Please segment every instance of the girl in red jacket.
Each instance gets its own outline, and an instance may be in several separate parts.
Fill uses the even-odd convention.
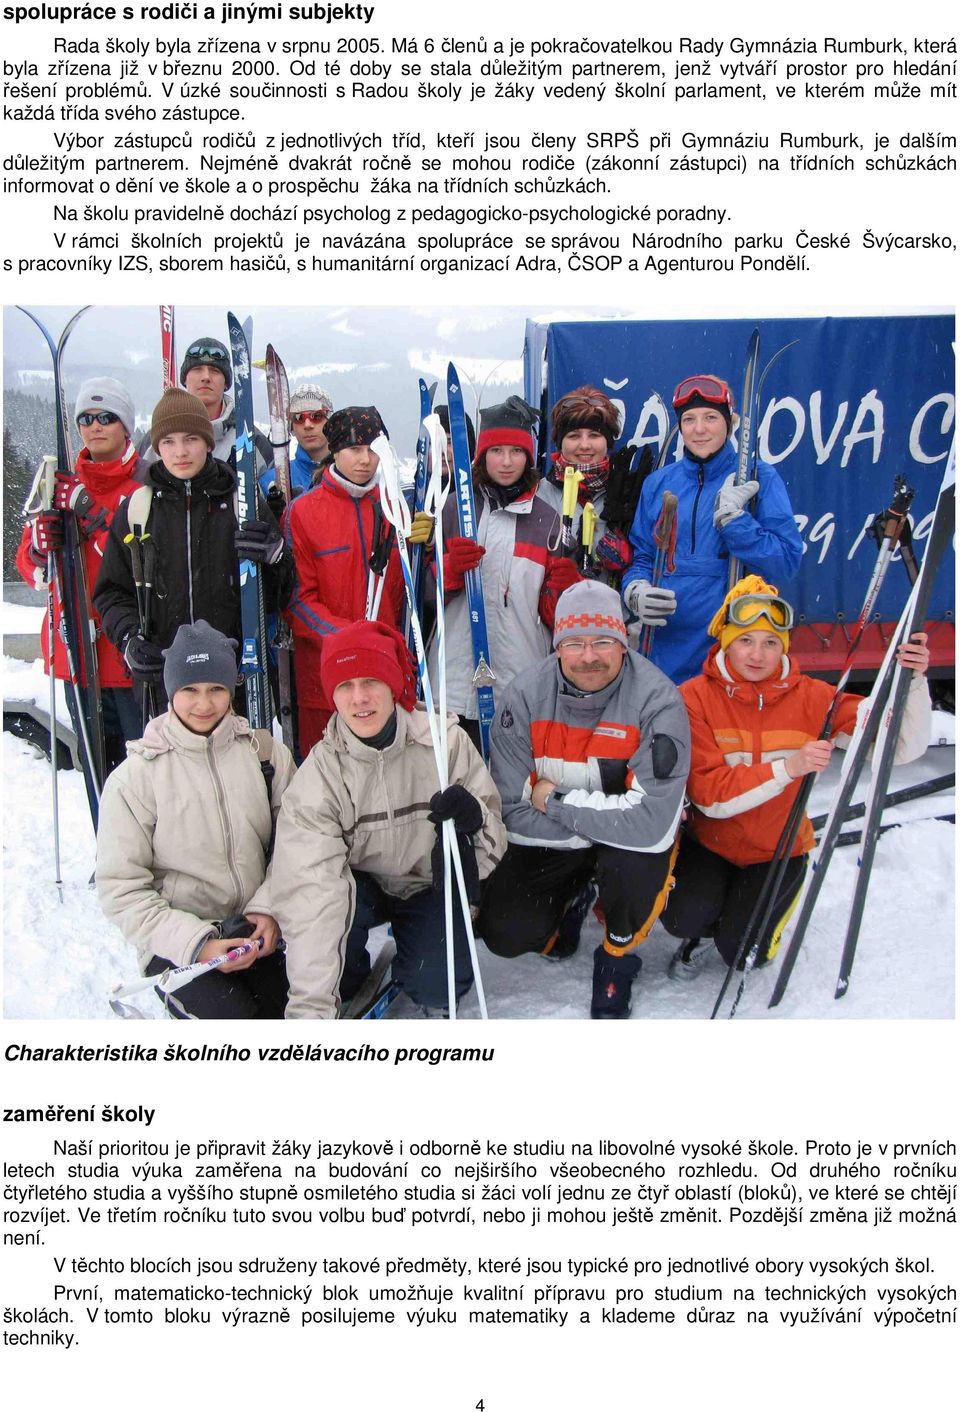
[[[34,516],[24,530],[16,558],[17,567],[24,580],[35,587],[44,587],[48,554],[63,547],[65,514],[76,516],[83,549],[88,585],[92,593],[98,575],[110,524],[119,505],[136,489],[144,470],[132,441],[135,425],[134,406],[125,386],[110,377],[88,379],[80,387],[75,406],[76,425],[83,445],[76,462],[75,473],[57,472],[53,509]],[[139,738],[142,732],[142,718],[122,656],[103,634],[98,631],[97,650],[108,772],[125,758],[125,741]],[[65,648],[59,631],[60,603],[54,605],[54,672],[59,681],[69,678]],[[46,670],[49,674],[47,625],[44,617],[41,638]],[[68,705],[73,712],[73,700],[68,692]]]
[[[671,974],[679,978],[694,975],[711,951],[699,938],[710,935],[727,966],[733,962],[803,775],[824,771],[835,747],[848,744],[864,697],[843,693],[829,740],[818,739],[834,695],[833,685],[799,673],[787,655],[794,611],[773,586],[753,574],[736,583],[707,629],[719,641],[707,656],[702,674],[679,687],[690,718],[692,759],[687,791],[690,804],[675,872],[676,884],[661,921],[673,936],[685,938],[671,961]],[[925,634],[919,633],[898,649],[900,663],[914,671],[894,763],[905,763],[924,754],[930,739],[930,698],[924,677],[930,659]],[[815,846],[812,825],[805,816],[793,847],[756,964],[761,966],[773,956],[802,886],[807,854]]]

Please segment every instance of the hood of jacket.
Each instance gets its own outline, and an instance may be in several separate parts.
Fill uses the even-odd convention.
[[[237,738],[249,738],[252,749],[256,750],[256,741],[247,718],[229,712],[209,735],[199,735],[187,728],[176,715],[171,705],[166,712],[151,719],[142,738],[128,743],[127,752],[149,760],[171,752],[198,754],[209,748],[219,751],[228,748]]]
[[[787,698],[797,687],[801,675],[789,656],[781,655],[780,670],[761,682],[750,682],[741,678],[733,671],[719,642],[714,644],[703,665],[703,675],[709,680],[716,683],[731,700],[748,707],[757,707],[762,699],[764,706],[768,708]]]
[[[85,486],[98,498],[102,500],[111,496],[125,483],[137,478],[138,456],[135,446],[128,441],[121,457],[110,461],[93,461],[87,448],[82,449],[77,457],[76,472]]]

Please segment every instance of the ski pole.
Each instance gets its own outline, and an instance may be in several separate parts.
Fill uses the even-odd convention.
[[[574,545],[573,523],[578,501],[579,484],[584,478],[584,472],[576,466],[565,466],[564,471],[562,498],[562,522],[561,547],[568,552]]]
[[[756,458],[756,449],[754,444],[755,426],[755,406],[756,380],[760,341],[759,328],[754,328],[748,341],[741,401],[738,435],[738,461],[734,484],[743,486],[751,477],[751,467]],[[731,555],[728,574],[728,592],[741,578],[741,561]]]
[[[146,530],[142,530],[140,543],[143,562],[143,636],[149,640],[152,632],[153,587],[156,563],[156,547],[152,537]],[[145,705],[149,720],[157,715],[157,701],[155,684],[151,681],[146,684]]]
[[[588,501],[583,508],[581,522],[581,544],[579,556],[579,569],[585,574],[594,564],[593,550],[598,524],[598,514],[592,501]]]
[[[426,494],[428,481],[427,454],[430,439],[425,424],[432,411],[433,392],[437,386],[434,382],[432,391],[424,379],[419,378],[420,422],[416,450],[416,466],[413,508],[415,514],[425,509]],[[414,544],[411,554],[411,566],[416,593],[415,598],[418,614],[422,615],[424,586],[423,573],[424,545]],[[415,652],[411,629],[408,621],[405,632],[411,652]]]
[[[891,640],[870,694],[858,710],[858,719],[850,744],[844,752],[840,776],[800,898],[799,912],[788,944],[784,951],[768,1007],[776,1007],[784,994],[801,947],[841,831],[843,819],[876,736],[879,719],[888,699],[896,650],[906,624],[910,605],[909,599]]]
[[[285,367],[272,344],[268,342],[264,363],[267,385],[271,443],[274,455],[274,467],[285,507],[292,505],[293,494],[289,457],[289,386]],[[278,709],[283,741],[293,756],[297,755],[297,738],[294,695],[294,638],[292,630],[282,613],[277,612],[277,633],[273,642],[277,657]]]
[[[260,939],[245,942],[206,962],[196,962],[180,967],[172,967],[153,976],[147,976],[126,984],[119,984],[110,992],[109,1003],[113,1012],[123,1019],[143,1019],[144,1015],[122,1002],[134,995],[153,988],[164,999],[199,976],[210,972],[261,948]]]
[[[416,645],[417,668],[421,676],[423,696],[441,789],[446,788],[449,776],[448,758],[443,749],[441,731],[434,706],[420,622],[415,609],[413,581],[406,544],[406,536],[410,528],[410,512],[400,487],[398,458],[387,437],[379,436],[373,444],[373,448],[380,458],[383,474],[380,486],[380,493],[385,515],[395,527],[401,566]],[[450,855],[460,894],[463,919],[482,1019],[488,1017],[466,884],[452,820],[445,820],[442,829]],[[452,955],[452,926],[447,938],[448,956]],[[450,1020],[456,1019],[455,1003],[448,1006]],[[453,970],[448,961],[448,995],[452,994],[450,976]],[[438,583],[438,599],[442,597],[442,583]]]
[[[56,590],[60,605],[59,631],[67,654],[69,676],[64,686],[78,724],[85,788],[94,829],[98,823],[100,790],[105,773],[102,709],[99,687],[96,634],[86,579],[84,554],[75,516],[63,514],[65,546],[56,553]],[[52,362],[55,397],[57,458],[58,467],[66,474],[73,474],[75,464],[71,442],[72,419],[64,391],[62,365],[68,341],[79,320],[91,306],[84,306],[69,319],[57,341],[39,318],[24,306],[17,306],[39,330],[47,346]]]
[[[673,492],[663,491],[661,512],[654,527],[654,538],[657,548],[651,578],[651,586],[656,587],[661,584],[665,572],[673,572],[675,565],[674,559],[676,543],[678,498]],[[649,657],[652,648],[655,629],[652,625],[646,625],[640,638],[639,651],[645,657]]]
[[[756,370],[760,344],[759,330],[755,328],[748,345],[738,436],[739,452],[735,484],[741,485],[755,476],[758,448],[760,410],[762,390],[769,372],[782,355],[799,342],[796,338],[783,346],[770,358],[757,381]],[[734,587],[742,575],[742,563],[737,559],[731,557],[728,576],[728,590]],[[751,510],[756,514],[756,496],[750,503]]]
[[[54,551],[49,550],[46,561],[48,670],[49,676],[49,725],[55,879],[60,904],[64,903],[64,891],[62,878],[59,817],[58,748],[56,701],[56,679],[54,667],[55,651],[55,595],[56,567]],[[48,512],[53,506],[57,457],[45,455],[37,474],[37,484],[41,491],[40,506]]]
[[[955,787],[955,773],[950,773],[886,794],[883,801],[884,811]],[[866,802],[862,801],[845,809],[842,818],[843,824],[864,816],[867,807]],[[811,818],[811,823],[816,833],[820,833],[832,815],[825,814]]]
[[[884,795],[892,766],[907,696],[913,673],[897,660],[893,672],[889,704],[880,722],[861,844],[858,856],[856,882],[835,991],[835,999],[843,998],[847,991],[855,957],[880,826]],[[905,643],[922,630],[941,557],[952,532],[954,519],[954,453],[951,448],[946,474],[938,501],[938,519],[924,554],[927,571],[916,582],[912,595],[913,603],[902,639]],[[944,513],[942,502],[949,505],[949,514]]]
[[[440,490],[439,478],[434,473],[431,477],[431,489],[434,502],[435,524],[435,556],[437,588],[436,624],[440,758],[446,768],[439,771],[441,791],[448,785],[449,773],[447,706],[446,651],[443,564],[443,541],[442,514],[435,508]],[[452,821],[445,820],[441,828],[444,858],[444,914],[448,999],[448,1016],[456,1013],[455,969],[453,923],[452,855],[455,850],[459,858],[459,846]],[[443,432],[439,417],[430,416],[426,430],[430,440],[432,466],[438,466],[441,439]]]
[[[770,920],[792,850],[803,819],[815,777],[812,773],[804,776],[770,862],[764,881],[733,960],[729,966],[711,1015],[715,1019],[735,972],[741,970],[741,978],[728,1017],[733,1019],[744,989],[746,976]],[[883,538],[858,621],[818,740],[829,739],[857,651],[878,597],[902,526],[906,519],[913,492],[898,475],[895,482],[894,495],[886,516]]]
[[[476,693],[482,755],[485,763],[489,760],[489,741],[495,706],[494,687],[498,679],[490,660],[482,575],[479,564],[466,573],[465,582],[474,666],[472,684]],[[447,392],[451,441],[454,455],[453,481],[457,505],[459,532],[462,537],[478,541],[478,523],[461,386],[455,365],[449,363],[447,373]]]

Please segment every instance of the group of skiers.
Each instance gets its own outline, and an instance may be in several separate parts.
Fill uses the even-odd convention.
[[[273,447],[258,433],[261,496],[253,518],[237,522],[231,357],[214,337],[192,342],[138,449],[130,395],[110,377],[85,381],[74,406],[82,448],[73,473],[58,472],[52,504],[26,524],[17,565],[39,587],[74,515],[92,588],[109,773],[100,802],[96,880],[104,912],[136,946],[145,975],[196,962],[217,962],[167,1000],[180,1018],[333,1018],[370,976],[369,930],[388,921],[396,944],[393,978],[425,1015],[440,1016],[473,984],[467,918],[490,951],[508,958],[535,951],[556,962],[575,953],[591,906],[604,930],[593,960],[592,1018],[627,1018],[642,945],[657,918],[679,942],[670,966],[675,978],[692,976],[715,949],[731,964],[801,777],[821,771],[854,730],[861,697],[843,696],[826,740],[818,739],[834,691],[797,671],[788,654],[794,609],[778,587],[796,575],[803,549],[781,477],[762,461],[738,479],[730,386],[713,374],[684,378],[673,397],[683,454],[642,475],[620,437],[618,410],[603,392],[585,385],[558,399],[549,417],[553,452],[542,477],[537,468],[537,411],[517,396],[482,410],[471,454],[475,533],[461,535],[452,493],[439,524],[421,509],[410,528],[424,560],[423,623],[441,621],[450,723],[445,779],[406,635],[404,580],[395,530],[381,509],[378,441],[387,431],[375,406],[339,408],[313,383],[296,388],[289,400],[291,503],[272,472]],[[243,718],[239,562],[255,562],[262,575],[268,614],[292,628],[298,729],[296,753]],[[900,734],[900,759],[915,759],[929,743],[928,649],[920,633],[898,651],[914,677]],[[813,830],[803,822],[753,964],[769,961],[801,887]],[[481,591],[496,704],[485,764],[470,626]],[[455,887],[442,836],[452,824],[468,906],[454,912],[450,989],[443,888]],[[436,681],[442,653],[435,631],[424,670]],[[238,937],[255,944],[224,964]],[[667,551],[661,533],[668,500],[672,508]],[[68,663],[56,652],[52,670],[67,679]],[[743,569],[728,588],[731,559]]]

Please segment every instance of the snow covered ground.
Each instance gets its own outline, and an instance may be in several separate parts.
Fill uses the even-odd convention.
[[[929,816],[954,812],[953,790],[889,810],[884,822],[908,821],[881,837],[850,991],[840,1003],[833,1000],[838,960],[856,868],[856,847],[838,848],[784,1001],[777,1010],[767,1010],[776,964],[750,978],[737,1017],[760,1019],[951,1018],[954,1013],[954,826]],[[137,976],[132,949],[101,915],[94,890],[88,884],[95,862],[95,843],[79,772],[59,773],[64,904],[60,904],[54,882],[49,765],[29,745],[3,733],[4,1013],[8,1019],[107,1018],[110,987]],[[588,1015],[593,950],[600,939],[599,926],[590,916],[577,955],[558,963],[534,955],[507,962],[481,949],[481,969],[491,1019],[584,1018]],[[634,986],[633,1019],[707,1019],[725,971],[717,958],[690,984],[673,982],[666,969],[676,943],[657,925],[643,948],[643,972]],[[936,713],[935,744],[919,762],[894,772],[892,790],[953,771],[953,718]],[[43,670],[5,659],[5,695],[9,698],[29,685],[45,691]],[[835,762],[815,788],[810,813],[825,813],[839,767]],[[415,1018],[414,1008],[402,997],[391,1010],[389,1019]],[[160,1018],[160,1006],[149,992],[139,1008]],[[465,1018],[479,1014],[473,992],[462,1011]]]

